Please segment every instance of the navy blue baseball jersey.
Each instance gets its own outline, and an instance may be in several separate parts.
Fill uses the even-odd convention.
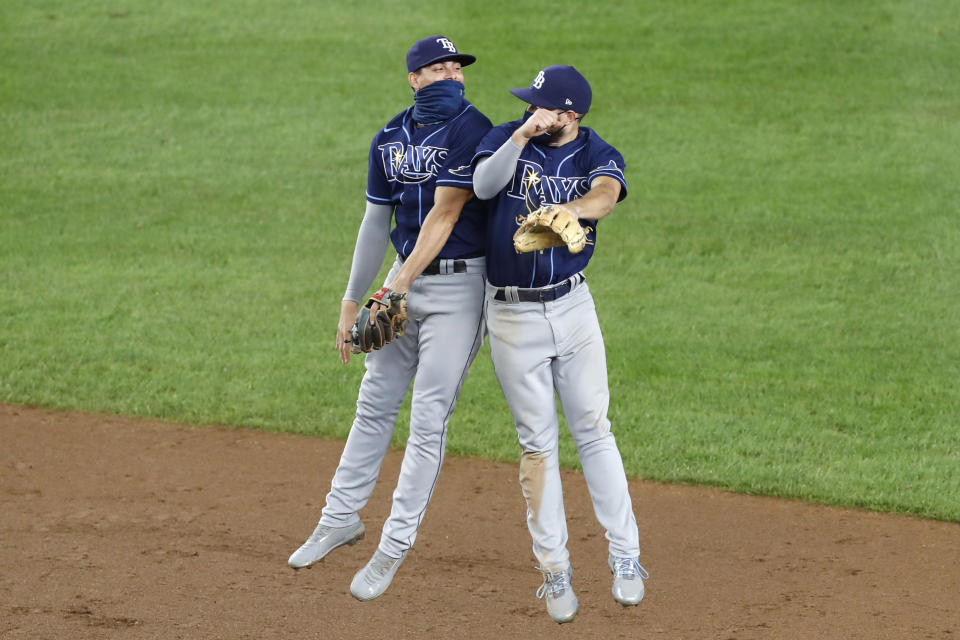
[[[516,286],[524,288],[537,288],[561,282],[585,268],[594,251],[597,221],[581,222],[587,232],[587,246],[579,253],[571,254],[566,246],[519,254],[514,249],[513,236],[528,214],[528,205],[534,209],[547,204],[562,204],[586,195],[593,180],[600,176],[609,176],[621,182],[620,201],[626,196],[627,188],[624,176],[625,163],[621,154],[588,127],[580,127],[578,138],[557,148],[540,144],[533,139],[523,148],[512,179],[492,201],[488,217],[486,257],[488,280],[495,286]],[[477,147],[474,162],[493,153],[503,145],[526,118],[498,126],[489,131]]]
[[[413,106],[397,115],[375,135],[370,148],[366,197],[371,203],[394,205],[396,224],[391,233],[391,239],[399,255],[405,258],[413,251],[421,227],[434,202],[434,191],[437,186],[449,186],[473,189],[471,161],[477,144],[492,127],[492,122],[465,100],[462,111],[448,120],[433,124],[417,125],[412,118]],[[446,259],[478,257],[484,255],[485,217],[486,204],[473,197],[463,208],[458,221],[438,257]]]

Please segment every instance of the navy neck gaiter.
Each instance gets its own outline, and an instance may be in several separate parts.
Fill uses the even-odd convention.
[[[422,88],[414,93],[413,119],[420,124],[431,124],[447,120],[458,112],[465,101],[464,96],[464,85],[454,80],[440,80],[432,83]]]

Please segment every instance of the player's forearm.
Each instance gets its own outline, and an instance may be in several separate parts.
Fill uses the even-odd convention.
[[[428,214],[419,232],[414,249],[405,260],[403,265],[390,285],[393,289],[403,292],[408,291],[412,283],[441,252],[458,220],[463,206],[473,195],[471,191],[452,187],[438,187],[435,192],[435,204]]]
[[[595,179],[589,192],[581,198],[568,202],[565,206],[573,211],[580,220],[599,220],[612,212],[618,200],[620,189],[620,183],[612,178],[603,177]]]
[[[367,201],[365,213],[358,232],[348,283],[343,300],[357,303],[363,300],[382,264],[389,241],[390,223],[394,207],[388,205],[374,204]]]
[[[513,177],[518,159],[522,151],[522,146],[509,139],[491,156],[479,159],[473,177],[473,187],[478,198],[486,200],[495,197],[510,181]]]
[[[414,250],[405,260],[403,265],[393,281],[391,288],[401,291],[408,291],[413,282],[440,253],[455,225],[459,215],[459,210],[455,215],[448,211],[441,212],[434,208],[428,215],[420,232]]]

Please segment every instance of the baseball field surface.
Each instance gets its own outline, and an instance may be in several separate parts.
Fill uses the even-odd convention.
[[[643,603],[624,610],[611,599],[604,535],[595,522],[582,476],[572,471],[563,476],[580,613],[573,623],[557,627],[534,596],[540,581],[526,531],[516,465],[450,456],[415,547],[386,595],[362,604],[347,592],[353,573],[368,560],[386,515],[401,456],[394,450],[387,456],[376,493],[361,515],[369,529],[365,541],[339,549],[311,569],[293,572],[285,561],[313,526],[343,443],[304,436],[225,428],[200,428],[159,422],[0,405],[0,540],[0,639],[323,638],[648,638],[679,639],[861,638],[867,640],[956,637],[960,615],[960,528],[957,524],[725,493],[718,490],[630,481],[644,551],[641,559],[652,574]]]

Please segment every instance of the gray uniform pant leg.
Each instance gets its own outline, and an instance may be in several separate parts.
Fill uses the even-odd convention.
[[[513,416],[521,448],[520,482],[528,507],[527,521],[533,542],[533,550],[543,569],[557,571],[569,565],[568,539],[558,461],[558,418],[555,407],[554,388],[559,396],[572,435],[577,446],[597,519],[606,530],[610,552],[623,557],[639,555],[638,533],[621,458],[606,415],[609,402],[604,344],[587,284],[582,282],[568,295],[548,303],[509,303],[493,300],[488,286],[487,315],[491,354],[497,376]]]
[[[587,285],[584,283],[569,295],[570,310],[552,309],[548,314],[563,315],[569,333],[560,334],[558,354],[553,363],[554,382],[570,432],[577,447],[584,476],[598,522],[605,528],[610,554],[621,557],[636,557],[640,553],[638,530],[622,459],[608,418],[609,392],[605,348],[593,300]]]
[[[355,419],[348,436],[323,509],[320,523],[330,526],[347,526],[359,521],[358,512],[365,506],[373,492],[385,454],[389,446],[399,410],[414,374],[416,363],[416,336],[406,334],[383,349],[369,353],[365,358],[366,371],[362,379],[358,395]]]
[[[448,423],[464,380],[484,337],[483,302],[485,281],[482,260],[474,260],[468,273],[422,276],[416,280],[410,292],[408,308],[411,320],[416,325],[418,359],[411,400],[410,431],[389,517],[384,524],[379,549],[388,556],[399,557],[412,546],[438,479],[444,457]]]

